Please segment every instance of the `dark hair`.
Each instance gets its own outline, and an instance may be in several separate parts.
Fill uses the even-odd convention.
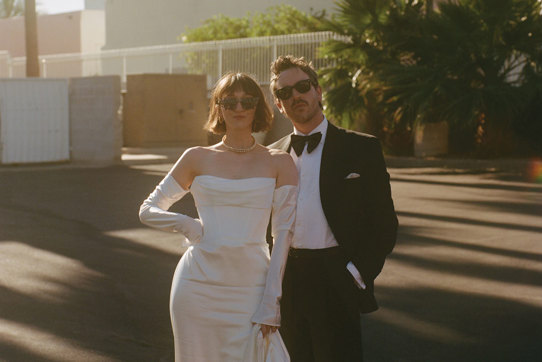
[[[313,85],[316,87],[319,85],[318,81],[318,77],[316,72],[313,66],[312,62],[308,61],[303,57],[295,57],[292,55],[288,55],[284,56],[280,56],[272,63],[271,68],[271,72],[272,74],[270,84],[270,89],[272,94],[274,95],[275,87],[276,82],[281,72],[291,68],[298,68],[307,74]]]
[[[252,77],[245,73],[238,73],[230,72],[225,74],[218,80],[212,93],[209,105],[210,110],[208,120],[204,128],[209,131],[216,134],[224,134],[226,131],[226,125],[217,104],[217,101],[236,91],[241,90],[250,95],[259,98],[255,113],[255,117],[252,126],[252,132],[268,131],[271,127],[273,116],[272,112],[259,85]]]

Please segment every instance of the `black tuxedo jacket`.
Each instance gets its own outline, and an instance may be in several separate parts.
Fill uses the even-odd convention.
[[[381,271],[386,257],[392,250],[395,244],[398,224],[391,195],[389,179],[379,141],[373,136],[343,129],[335,126],[329,122],[322,155],[319,181],[321,202],[325,216],[333,234],[345,255],[345,259],[352,262],[360,272],[368,289],[359,291],[359,310],[364,313],[372,312],[378,308],[374,296],[374,280]],[[290,136],[289,134],[268,147],[284,150],[289,153]],[[359,174],[359,177],[347,178],[350,174]]]

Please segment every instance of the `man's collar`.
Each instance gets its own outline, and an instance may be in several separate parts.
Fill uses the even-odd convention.
[[[324,139],[327,131],[328,125],[328,121],[324,114],[324,118],[322,122],[314,129],[308,134],[305,134],[301,132],[294,127],[293,134],[298,135],[308,135],[313,134],[318,132],[322,133],[322,139]]]

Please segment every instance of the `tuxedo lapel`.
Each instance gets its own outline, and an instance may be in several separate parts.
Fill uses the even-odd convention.
[[[320,196],[323,209],[327,218],[326,210],[330,210],[328,201],[332,194],[333,190],[332,181],[334,175],[337,174],[340,161],[340,138],[339,129],[330,122],[328,122],[328,127],[322,152],[319,181],[320,183]]]

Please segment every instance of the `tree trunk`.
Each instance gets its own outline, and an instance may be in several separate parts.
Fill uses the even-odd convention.
[[[425,6],[426,14],[427,15],[433,12],[434,8],[434,4],[433,0],[426,0]]]
[[[36,4],[35,0],[25,0],[25,29],[26,51],[26,77],[39,77],[40,75],[38,55],[38,40],[37,27]]]

